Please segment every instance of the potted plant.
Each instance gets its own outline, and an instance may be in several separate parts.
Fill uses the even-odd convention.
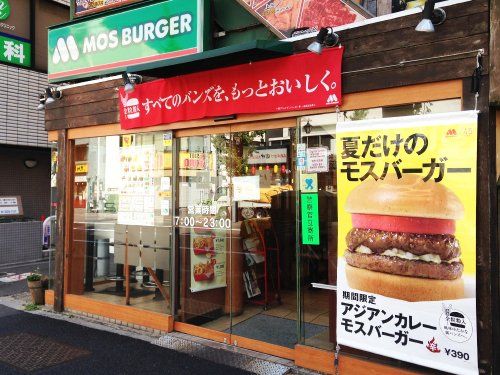
[[[44,305],[44,290],[42,286],[42,275],[36,272],[32,272],[27,278],[28,287],[32,298],[32,302],[37,305]]]

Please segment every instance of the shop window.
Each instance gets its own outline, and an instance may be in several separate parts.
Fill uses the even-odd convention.
[[[314,173],[314,178],[317,184],[319,228],[318,232],[319,240],[318,244],[311,245],[298,244],[300,257],[300,277],[297,283],[297,288],[299,292],[300,342],[306,345],[328,350],[334,350],[336,333],[336,293],[331,287],[336,285],[338,239],[337,234],[338,227],[337,218],[337,192],[336,171],[337,165],[335,144],[337,123],[400,116],[422,115],[436,113],[452,112],[461,110],[461,99],[456,99],[446,100],[380,108],[363,109],[305,117],[298,120],[298,130],[299,134],[298,143],[304,145],[306,149],[312,149],[326,148],[327,158],[322,172]]]
[[[83,294],[89,297],[117,304],[125,304],[152,311],[170,313],[170,271],[171,221],[172,133],[153,133],[80,139],[75,142],[74,151],[73,214],[72,248],[70,252],[69,292],[73,294]]]

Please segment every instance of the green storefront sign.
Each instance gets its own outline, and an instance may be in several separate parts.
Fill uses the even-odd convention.
[[[316,193],[311,193],[309,194],[301,194],[301,216],[302,238],[302,243],[310,245],[320,245],[319,228],[318,196]]]
[[[6,35],[0,34],[0,62],[4,62],[19,65],[25,67],[31,67],[31,44],[28,42],[22,41],[16,38],[11,37]]]
[[[171,0],[152,3],[136,8],[119,11],[113,14],[80,22],[76,22],[49,29],[48,54],[48,78],[53,82],[122,71],[127,67],[145,63],[193,54],[203,50],[205,0]]]
[[[10,5],[8,1],[9,0],[0,0],[0,20],[6,20],[10,15]]]

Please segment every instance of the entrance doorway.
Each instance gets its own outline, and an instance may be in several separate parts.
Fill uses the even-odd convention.
[[[181,137],[176,140],[176,159],[178,172],[175,183],[176,193],[174,219],[176,243],[174,266],[177,283],[175,291],[174,313],[178,322],[189,324],[187,331],[230,342],[263,342],[270,345],[293,349],[298,342],[299,326],[297,308],[298,283],[297,272],[297,208],[295,153],[296,155],[295,127],[277,129],[242,131],[231,127],[230,132],[209,135]]]

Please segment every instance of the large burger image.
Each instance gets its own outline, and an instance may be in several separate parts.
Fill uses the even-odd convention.
[[[347,282],[351,288],[379,294],[389,297],[409,301],[425,301],[459,299],[464,297],[464,287],[462,277],[463,265],[460,259],[461,250],[459,242],[455,236],[455,220],[462,218],[464,209],[462,204],[456,195],[444,185],[431,180],[424,182],[421,176],[408,174],[399,179],[394,175],[389,175],[383,180],[366,180],[352,190],[347,199],[345,210],[351,214],[353,227],[346,236],[347,249],[345,253]]]

